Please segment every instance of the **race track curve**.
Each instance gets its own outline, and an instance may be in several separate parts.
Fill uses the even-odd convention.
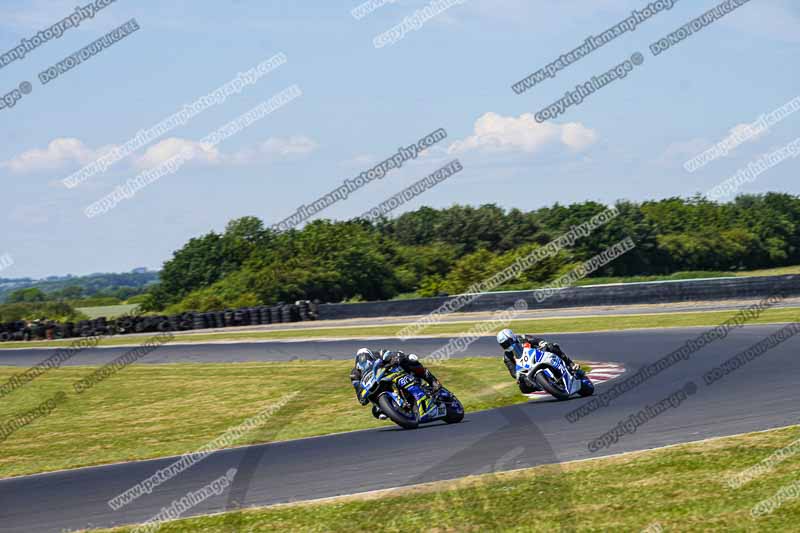
[[[389,425],[379,429],[220,451],[117,512],[111,509],[106,501],[174,461],[166,458],[0,480],[0,529],[4,531],[54,531],[142,522],[157,514],[161,508],[223,475],[230,467],[239,469],[232,488],[194,508],[184,516],[236,508],[319,498],[457,477],[593,457],[702,439],[797,424],[800,401],[796,376],[800,374],[800,340],[794,336],[715,384],[706,385],[702,377],[707,371],[778,330],[782,326],[752,326],[731,332],[727,339],[716,341],[579,421],[569,424],[564,415],[591,399],[576,399],[565,402],[542,400],[484,412],[468,413],[463,423],[451,426],[438,424],[407,432]],[[163,347],[141,363],[236,361],[347,358],[361,345],[397,347],[423,355],[443,345],[444,339],[418,339],[399,344],[389,338],[383,341],[275,342]],[[600,393],[700,334],[705,328],[687,328],[559,335],[552,337],[574,357],[585,360],[623,363],[629,371],[617,380],[597,386]],[[682,389],[692,381],[698,390],[680,405],[660,415],[605,449],[592,453],[587,444],[630,415]],[[29,367],[48,355],[48,349],[0,353],[2,363]],[[125,352],[123,348],[96,349],[77,356],[70,364],[99,364]],[[463,355],[498,355],[493,338],[482,338]],[[344,376],[342,387],[350,387]]]

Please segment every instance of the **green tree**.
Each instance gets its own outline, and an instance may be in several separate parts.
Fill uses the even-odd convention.
[[[31,287],[33,288],[26,288],[17,290],[11,293],[7,298],[7,303],[24,303],[43,302],[47,300],[47,298],[44,292],[38,288]]]

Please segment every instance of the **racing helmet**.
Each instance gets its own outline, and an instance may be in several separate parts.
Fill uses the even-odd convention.
[[[386,363],[387,363],[399,356],[401,353],[395,350],[385,349],[387,350],[381,350],[380,354],[380,358]]]
[[[511,329],[502,329],[497,335],[497,341],[503,350],[508,353],[513,352],[516,357],[520,357],[523,351],[523,347],[518,338]]]
[[[366,348],[362,348],[357,351],[355,358],[355,365],[363,370],[365,370],[370,367],[378,358],[370,349]]]

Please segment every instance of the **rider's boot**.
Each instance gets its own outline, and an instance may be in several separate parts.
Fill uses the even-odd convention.
[[[372,409],[372,414],[376,419],[381,420],[385,420],[389,418],[384,414],[382,412],[378,407],[378,406],[373,404]]]

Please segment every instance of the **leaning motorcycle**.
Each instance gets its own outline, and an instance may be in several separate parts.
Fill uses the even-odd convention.
[[[449,424],[460,422],[464,417],[464,408],[455,395],[443,387],[435,393],[426,385],[421,384],[417,378],[404,370],[400,366],[384,367],[377,364],[362,374],[360,395],[367,398],[383,414],[398,425],[406,429],[416,429],[418,425],[441,420]]]
[[[515,354],[516,370],[521,380],[525,380],[526,384],[534,390],[543,390],[559,400],[566,400],[575,394],[582,396],[591,396],[594,392],[594,386],[590,379],[584,374],[573,375],[572,372],[558,355],[526,345],[519,354]]]

